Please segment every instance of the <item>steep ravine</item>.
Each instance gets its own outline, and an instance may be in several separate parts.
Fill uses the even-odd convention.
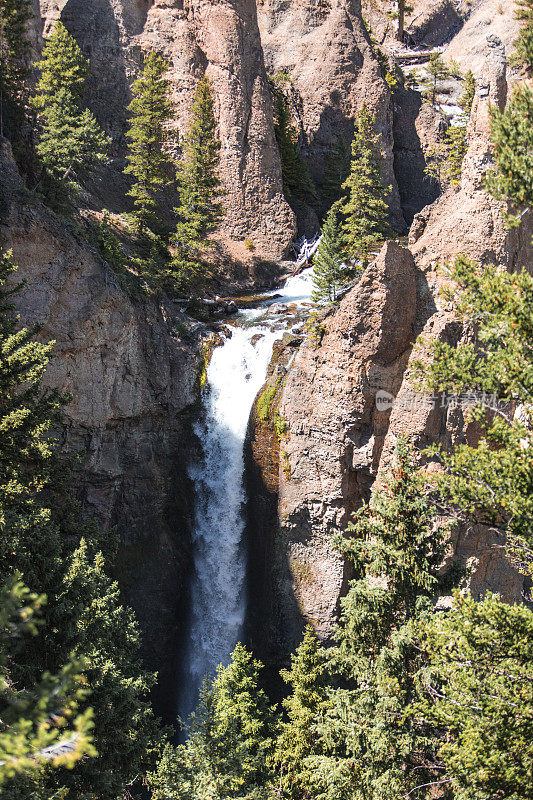
[[[189,520],[192,494],[186,467],[197,447],[191,428],[198,397],[201,361],[199,336],[183,314],[177,319],[173,308],[160,306],[148,296],[128,294],[81,235],[73,235],[68,225],[34,200],[27,202],[7,144],[3,142],[0,163],[2,179],[0,233],[4,247],[11,249],[19,269],[14,279],[27,281],[17,300],[22,324],[41,323],[43,340],[56,340],[55,353],[45,376],[45,384],[72,393],[72,401],[65,407],[65,421],[60,443],[67,452],[81,453],[73,485],[87,512],[95,515],[105,529],[116,526],[121,540],[117,576],[136,611],[143,634],[143,656],[149,666],[160,671],[160,686],[165,697],[174,684],[175,641],[183,621],[191,559]]]
[[[510,270],[532,262],[530,218],[524,218],[520,229],[509,232],[503,222],[504,207],[484,193],[482,175],[489,165],[488,102],[502,106],[505,93],[505,54],[498,38],[487,40],[481,10],[494,1],[479,2],[462,32],[466,50],[475,54],[479,80],[462,183],[437,199],[424,174],[426,155],[444,122],[441,115],[408,89],[388,90],[363,25],[360,0],[329,0],[318,9],[314,0],[94,0],[33,0],[45,33],[61,18],[92,62],[86,101],[113,138],[113,159],[92,181],[85,199],[89,206],[127,211],[123,170],[129,85],[140,69],[143,53],[154,48],[167,57],[175,107],[175,150],[187,125],[192,89],[205,70],[213,83],[222,149],[221,171],[227,215],[218,242],[225,287],[256,289],[281,275],[280,263],[295,232],[295,218],[284,197],[267,72],[287,71],[295,93],[302,150],[320,187],[325,157],[340,133],[349,138],[354,114],[364,100],[376,114],[385,152],[384,176],[391,189],[391,216],[399,230],[414,217],[407,249],[389,243],[355,288],[303,344],[300,334],[277,346],[269,377],[274,406],[287,428],[281,435],[270,420],[252,414],[245,450],[246,474],[249,611],[245,628],[258,653],[272,664],[283,661],[300,637],[303,624],[309,620],[324,639],[330,635],[347,575],[330,539],[369,493],[400,435],[407,434],[418,445],[436,441],[451,442],[469,434],[459,414],[406,403],[412,342],[419,332],[456,341],[462,331],[440,298],[436,262],[463,251],[487,264],[504,263]],[[43,322],[42,337],[56,339],[56,355],[46,375],[47,385],[73,391],[61,437],[65,450],[82,452],[74,484],[88,512],[96,514],[104,527],[117,526],[121,541],[118,576],[136,610],[143,633],[143,655],[148,665],[160,671],[160,691],[170,715],[175,711],[176,640],[183,631],[193,558],[191,531],[194,492],[189,467],[201,452],[193,427],[200,414],[201,329],[165,302],[127,290],[76,229],[24,192],[6,142],[0,142],[0,204],[2,244],[12,248],[26,285],[18,301],[22,323]],[[472,560],[471,586],[476,594],[493,587],[510,599],[520,599],[522,580],[492,548],[485,529],[467,537],[459,531],[456,555]],[[439,0],[438,14],[428,1],[418,34],[421,41],[445,41],[462,24],[462,2]],[[378,409],[375,398],[380,389],[398,398],[392,409]],[[32,34],[36,58],[41,34],[36,22]],[[308,222],[313,230],[318,220],[310,212]]]

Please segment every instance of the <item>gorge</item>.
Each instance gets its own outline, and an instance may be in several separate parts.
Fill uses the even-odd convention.
[[[34,141],[42,134],[31,109],[16,135],[0,137],[0,244],[19,269],[7,278],[8,288],[24,282],[13,299],[21,326],[39,325],[38,340],[55,344],[42,381],[46,392],[57,388],[71,396],[52,438],[73,461],[69,490],[79,505],[79,522],[95,519],[94,548],[111,551],[112,575],[139,625],[138,654],[145,669],[158,672],[148,701],[165,723],[178,728],[196,708],[202,684],[228,664],[239,641],[266,667],[260,680],[276,703],[287,690],[280,678],[310,625],[320,643],[332,648],[355,569],[338,545],[355,513],[368,503],[394,467],[398,444],[406,439],[414,449],[421,472],[430,482],[441,469],[425,448],[441,445],[446,454],[465,444],[474,447],[484,436],[478,420],[415,383],[417,363],[431,373],[435,342],[456,351],[475,340],[471,323],[458,313],[448,271],[456,255],[472,259],[485,271],[533,274],[533,210],[524,202],[514,225],[507,224],[516,204],[487,190],[487,177],[494,168],[493,115],[504,110],[517,87],[532,83],[510,58],[519,29],[514,6],[489,0],[416,0],[407,16],[404,42],[395,41],[393,25],[396,3],[329,0],[32,0],[28,25],[28,97],[36,86],[36,65],[55,26],[61,22],[89,64],[82,100],[111,141],[109,156],[91,169],[63,208],[46,199]],[[166,129],[165,154],[173,168],[183,160],[194,112],[192,101],[199,80],[207,75],[212,94],[223,217],[206,249],[202,291],[171,290],[143,268],[164,238],[171,254],[179,193],[174,173],[153,195],[159,232],[146,244],[135,230],[131,172],[126,172],[132,89],[151,51],[164,58],[172,110]],[[350,169],[349,152],[358,115],[364,107],[371,115],[380,150],[381,185],[387,204],[387,236],[375,236],[367,264],[355,270],[333,303],[315,302],[312,264],[295,265],[301,242],[318,235]],[[492,592],[511,607],[531,606],[531,577],[509,553],[498,523],[484,519],[459,523],[450,532],[440,573],[454,566],[461,574],[460,589],[479,602]],[[443,148],[447,133],[462,121],[461,95],[468,68],[476,89],[466,119],[458,178],[447,177]],[[454,515],[432,496],[435,536]],[[449,69],[427,90],[432,58],[442,59]],[[448,610],[454,603],[451,585],[439,592],[433,606]],[[101,245],[108,234],[121,255],[117,263]],[[288,114],[289,158],[278,103]],[[95,788],[90,799],[108,800],[107,789]],[[153,766],[133,769],[143,781]]]

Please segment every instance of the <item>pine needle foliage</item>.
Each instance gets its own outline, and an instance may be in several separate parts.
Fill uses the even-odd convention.
[[[337,544],[353,568],[355,576],[342,603],[340,626],[337,633],[338,644],[332,653],[332,688],[322,710],[318,725],[322,747],[307,762],[315,771],[316,792],[311,796],[325,800],[340,798],[390,800],[403,796],[418,783],[431,776],[425,762],[434,749],[433,731],[426,725],[410,719],[407,712],[416,695],[416,674],[421,665],[414,636],[414,623],[430,608],[440,586],[439,570],[445,550],[446,530],[437,528],[434,508],[425,495],[423,478],[417,474],[414,454],[405,442],[399,442],[392,470],[367,504],[357,512],[344,537],[338,536]]]
[[[76,42],[62,23],[58,21],[44,47],[42,60],[37,64],[40,75],[33,101],[34,107],[40,112],[39,117],[42,127],[37,152],[48,174],[56,184],[74,178],[81,179],[92,167],[105,162],[111,142],[90,111],[82,106],[82,95],[88,72],[88,63]]]
[[[345,219],[344,226],[345,241],[348,254],[366,269],[372,247],[385,237],[389,230],[387,223],[388,209],[386,198],[391,188],[382,186],[381,171],[383,157],[379,142],[380,136],[375,133],[375,119],[365,104],[355,119],[354,128],[354,138],[352,144],[352,158],[350,174],[343,185],[348,197],[342,206],[342,212]]]
[[[210,235],[216,230],[223,217],[223,207],[220,199],[222,192],[218,173],[220,144],[214,112],[214,101],[209,77],[205,76],[199,82],[194,97],[191,112],[191,122],[183,143],[183,158],[178,169],[179,204],[175,210],[178,218],[177,230],[171,239],[176,252],[168,269],[160,278],[178,292],[189,294],[201,292],[210,273],[209,266],[204,256],[207,249],[213,245]]]
[[[446,79],[449,75],[449,69],[439,53],[431,54],[426,68],[428,75],[426,82],[426,90],[428,98],[433,105],[436,102],[437,88],[439,81]]]
[[[514,62],[525,68],[530,75],[533,70],[533,0],[515,0],[515,15],[521,24],[518,39],[515,45]]]
[[[464,86],[462,95],[458,103],[463,112],[460,119],[457,124],[451,125],[446,132],[447,169],[446,170],[451,185],[456,185],[461,181],[462,165],[468,148],[467,129],[475,93],[476,81],[470,69],[464,77]]]
[[[233,797],[242,800],[266,800],[270,796],[268,787],[272,777],[271,763],[277,730],[275,719],[265,694],[259,687],[259,673],[261,666],[241,644],[234,650],[229,667],[219,667],[216,678],[204,685],[197,710],[191,721],[190,737],[185,745],[166,749],[157,772],[150,776],[150,785],[153,791],[153,800],[228,800]]]
[[[84,520],[81,509],[69,496],[65,461],[58,457],[53,432],[60,420],[61,409],[68,398],[55,391],[44,391],[41,382],[52,352],[53,344],[36,341],[37,329],[19,329],[11,298],[18,288],[8,289],[5,282],[16,269],[10,252],[0,258],[0,476],[0,584],[7,582],[15,569],[27,585],[48,597],[41,614],[44,633],[38,637],[25,637],[18,642],[17,659],[10,664],[10,678],[19,691],[31,693],[39,685],[45,672],[57,675],[70,663],[81,663],[90,697],[80,699],[79,714],[91,707],[94,713],[93,744],[99,755],[77,763],[75,769],[41,769],[32,777],[22,773],[11,776],[2,788],[3,800],[21,800],[68,795],[73,800],[116,800],[126,786],[151,765],[162,734],[147,701],[155,677],[143,669],[137,659],[139,633],[131,612],[122,604],[117,584],[108,578],[101,548],[111,555],[114,549],[112,532],[102,533],[93,522]]]
[[[27,87],[27,80],[29,73],[27,62],[29,47],[26,35],[26,25],[31,16],[31,12],[29,0],[0,0],[0,137],[8,133],[10,139],[15,132],[16,123],[20,121],[23,111]]]
[[[319,641],[311,626],[307,626],[302,642],[293,656],[290,669],[281,671],[281,676],[291,689],[290,695],[283,701],[286,717],[282,723],[277,741],[274,762],[276,776],[274,782],[275,796],[292,800],[307,800],[312,797],[311,788],[314,778],[306,759],[315,752],[317,738],[316,725],[317,715],[325,700],[330,683],[327,652]]]
[[[491,136],[494,147],[495,168],[489,173],[487,183],[489,191],[498,198],[507,198],[515,206],[533,206],[533,91],[526,85],[516,87],[507,104],[503,112],[493,108],[491,120]]]
[[[169,159],[165,152],[165,144],[168,138],[168,123],[172,116],[172,106],[169,96],[170,82],[164,77],[168,67],[167,63],[160,54],[151,51],[146,58],[141,76],[135,81],[132,88],[133,98],[128,108],[131,121],[127,136],[129,143],[128,163],[125,172],[134,176],[135,183],[128,194],[134,199],[137,233],[141,235],[145,227],[150,227],[153,231],[157,229],[156,204],[156,193],[172,182],[172,171]]]
[[[533,439],[531,431],[530,405],[533,397],[533,279],[526,271],[510,274],[503,270],[480,266],[464,256],[458,256],[450,270],[456,285],[444,294],[455,306],[471,336],[458,347],[443,341],[430,343],[432,362],[417,364],[418,378],[429,392],[446,392],[467,402],[470,407],[468,416],[480,423],[482,434],[478,445],[460,444],[449,454],[435,447],[434,452],[441,460],[447,470],[436,482],[444,502],[459,508],[468,518],[494,526],[526,554],[533,543]],[[517,415],[512,408],[522,409]]]
[[[82,757],[96,755],[91,738],[91,709],[78,713],[79,702],[86,696],[85,679],[81,673],[84,663],[72,659],[56,674],[44,673],[38,682],[26,689],[20,690],[13,683],[10,673],[10,663],[18,658],[21,640],[29,636],[37,636],[39,629],[39,612],[46,599],[30,592],[20,579],[20,574],[14,573],[0,589],[0,789],[14,776],[21,776],[31,784],[36,782],[44,764],[56,768],[62,766],[73,767]]]
[[[348,176],[350,171],[351,155],[351,150],[344,137],[340,135],[335,144],[327,153],[324,163],[323,175],[320,187],[322,204],[326,209],[330,209],[332,205],[343,197],[343,191],[342,187]]]
[[[272,84],[275,101],[275,134],[281,161],[283,190],[285,197],[289,203],[298,201],[312,206],[317,198],[316,190],[307,164],[298,151],[298,134],[296,127],[292,124],[290,107],[288,99],[279,81]]]
[[[490,593],[479,603],[467,595],[456,594],[452,608],[448,612],[430,615],[420,627],[420,647],[426,651],[427,666],[420,674],[420,687],[423,697],[413,712],[429,720],[440,733],[440,744],[437,755],[440,768],[433,779],[443,789],[447,789],[455,800],[491,800],[497,797],[519,800],[533,796],[533,614],[530,609],[516,605],[508,605]]]
[[[348,268],[345,263],[345,256],[344,236],[341,223],[338,202],[330,209],[322,230],[322,236],[318,250],[313,261],[313,290],[312,297],[313,301],[326,303],[335,302],[339,293],[345,286],[354,271]]]

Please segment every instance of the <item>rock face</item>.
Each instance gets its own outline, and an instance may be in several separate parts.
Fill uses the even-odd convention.
[[[410,45],[418,47],[422,46],[427,47],[439,46],[448,41],[460,30],[463,20],[462,10],[467,11],[469,3],[459,0],[418,0],[406,22],[406,38]]]
[[[256,259],[281,259],[294,233],[293,215],[282,194],[280,161],[274,134],[271,98],[263,60],[254,0],[154,0],[40,0],[46,34],[58,18],[67,26],[91,61],[91,78],[88,86],[87,101],[99,120],[113,135],[117,157],[123,157],[125,148],[126,108],[129,101],[129,85],[139,70],[143,52],[154,49],[162,53],[170,63],[168,76],[172,84],[177,139],[186,130],[192,96],[197,81],[205,71],[212,81],[221,142],[221,169],[226,217],[221,233],[221,243],[230,255],[245,256],[244,239],[250,239],[254,243]],[[109,183],[109,175],[101,182]]]
[[[285,70],[289,76],[296,94],[295,109],[299,117],[301,135],[311,171],[318,186],[321,182],[325,155],[342,135],[349,144],[353,134],[353,117],[364,101],[376,115],[376,124],[385,154],[384,169],[384,182],[391,187],[391,212],[394,224],[401,230],[404,224],[393,166],[392,111],[389,89],[382,76],[363,24],[359,0],[326,0],[320,3],[304,0],[288,3],[283,0],[257,0],[259,24],[265,60],[270,71],[276,74]]]
[[[61,222],[37,203],[26,204],[17,197],[16,173],[5,142],[0,163],[4,203],[0,229],[5,247],[12,250],[19,269],[15,277],[28,283],[16,298],[22,324],[42,323],[42,339],[56,341],[55,354],[46,373],[45,384],[71,392],[73,399],[65,409],[65,423],[60,439],[63,449],[81,454],[81,461],[76,470],[74,486],[87,512],[97,517],[105,529],[116,525],[122,542],[116,572],[137,613],[143,633],[143,654],[149,666],[160,670],[160,685],[168,698],[171,684],[176,635],[186,599],[190,552],[187,521],[190,495],[186,466],[194,441],[190,432],[200,360],[192,337],[188,343],[173,331],[172,313],[148,298],[128,294],[83,238],[73,236]]]
[[[496,36],[500,39],[508,54],[512,51],[512,46],[518,35],[519,23],[515,16],[515,3],[503,3],[498,0],[482,0],[472,12],[459,33],[452,40],[445,51],[445,58],[456,60],[464,71],[471,69],[477,78],[482,77],[487,56],[486,43],[487,36],[491,35]]]
[[[439,295],[442,278],[436,265],[462,252],[486,264],[503,264],[510,270],[532,266],[533,214],[523,216],[520,229],[507,230],[504,220],[505,205],[483,191],[483,174],[490,166],[489,103],[502,107],[505,102],[505,59],[500,41],[491,36],[485,44],[485,78],[476,95],[469,131],[470,138],[460,187],[452,189],[415,217],[409,240],[410,251],[389,242],[352,291],[341,302],[337,312],[323,320],[298,353],[286,377],[279,408],[290,434],[281,442],[277,523],[270,529],[271,547],[262,549],[270,561],[263,571],[271,580],[271,630],[255,631],[264,651],[279,663],[298,639],[306,622],[311,622],[321,637],[327,638],[332,630],[346,579],[345,567],[331,545],[331,534],[343,530],[352,512],[369,496],[374,481],[388,465],[399,436],[407,436],[419,449],[435,441],[447,446],[473,436],[459,409],[445,408],[415,393],[411,382],[412,344],[418,335],[458,344],[463,328]],[[488,590],[497,591],[509,602],[521,601],[525,580],[494,546],[493,533],[480,527],[470,531],[457,530],[453,544],[455,557],[470,564],[470,589],[477,597]]]
[[[321,636],[327,637],[331,632],[343,583],[343,565],[331,542],[331,535],[343,530],[351,514],[368,494],[379,459],[390,411],[379,411],[375,404],[376,393],[382,389],[395,395],[400,386],[408,349],[412,340],[416,305],[415,267],[410,251],[389,242],[373,266],[367,269],[359,284],[341,303],[338,312],[325,320],[319,348],[311,340],[301,347],[287,376],[278,411],[289,426],[289,435],[282,439],[279,479],[279,531],[274,541],[270,574],[274,576],[275,586],[269,618],[274,620],[269,647],[277,658],[292,649],[299,640],[303,620],[311,621]]]
[[[428,154],[442,136],[447,126],[444,115],[430,103],[423,101],[420,93],[405,87],[399,87],[395,93],[394,98],[393,132],[394,142],[394,170],[399,189],[402,208],[406,221],[410,226],[415,215],[436,200],[440,192],[438,185],[427,178],[426,171]]]

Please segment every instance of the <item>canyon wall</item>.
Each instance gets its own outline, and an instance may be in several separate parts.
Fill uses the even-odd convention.
[[[56,341],[54,354],[45,376],[45,385],[72,393],[72,401],[64,408],[65,423],[59,435],[62,449],[79,456],[72,485],[86,512],[95,516],[106,530],[116,525],[121,541],[116,573],[137,613],[143,633],[143,656],[150,667],[158,669],[165,694],[173,682],[173,659],[179,627],[184,618],[190,562],[190,543],[188,522],[191,491],[186,466],[196,445],[191,430],[200,366],[198,332],[184,316],[152,300],[137,284],[125,283],[107,268],[87,241],[83,226],[68,225],[24,193],[7,141],[2,140],[0,163],[0,233],[4,248],[13,250],[13,259],[20,266],[12,280],[27,282],[15,299],[23,325],[42,324],[41,339]]]
[[[461,340],[461,325],[439,293],[443,278],[437,267],[460,252],[487,264],[500,264],[511,270],[533,265],[533,214],[524,215],[520,228],[508,230],[505,221],[506,206],[484,192],[484,174],[492,163],[489,135],[490,104],[504,108],[506,95],[506,53],[500,40],[491,35],[484,42],[484,80],[479,83],[469,127],[469,146],[463,167],[462,181],[415,217],[407,249],[389,242],[358,283],[340,302],[338,309],[318,320],[284,378],[277,408],[289,431],[281,438],[276,486],[259,458],[266,433],[255,419],[250,428],[250,458],[255,454],[255,494],[251,499],[251,514],[255,519],[268,496],[270,507],[277,502],[277,517],[265,535],[271,538],[270,548],[263,545],[262,556],[271,559],[261,572],[271,583],[269,590],[261,586],[262,610],[273,622],[269,628],[251,625],[256,648],[277,663],[298,643],[304,625],[310,622],[324,640],[332,633],[347,577],[344,564],[332,544],[332,534],[343,532],[352,512],[369,496],[376,477],[387,467],[399,437],[406,436],[418,449],[436,442],[446,446],[466,439],[472,434],[459,409],[447,408],[416,393],[411,382],[412,346],[419,334],[428,339],[440,338],[455,346]],[[469,585],[476,597],[488,590],[497,591],[509,602],[522,601],[526,579],[512,567],[490,531],[479,526],[473,530],[456,530],[452,555],[469,566]],[[265,609],[264,598],[269,598],[270,609]],[[252,585],[252,610],[256,602]]]
[[[60,18],[90,59],[91,73],[85,100],[100,122],[113,136],[117,168],[103,173],[100,181],[102,201],[118,212],[127,184],[118,173],[123,163],[130,85],[142,65],[142,53],[155,49],[168,60],[174,113],[174,151],[187,127],[194,88],[205,71],[212,82],[215,99],[215,110],[222,144],[220,173],[224,192],[225,219],[219,237],[222,250],[234,259],[248,260],[253,275],[254,264],[243,243],[249,238],[255,246],[254,261],[277,260],[282,257],[295,232],[293,215],[282,194],[280,160],[274,134],[272,102],[263,60],[254,0],[173,0],[59,0],[40,0],[45,35]]]
[[[390,195],[391,221],[399,231],[405,227],[393,165],[393,147],[391,94],[371,47],[368,34],[363,25],[359,0],[325,0],[319,3],[304,0],[288,3],[283,0],[257,0],[261,39],[268,70],[275,75],[285,71],[290,80],[294,95],[293,111],[298,118],[304,154],[307,158],[312,175],[319,188],[322,178],[325,157],[341,136],[348,145],[353,137],[353,117],[364,102],[376,116],[376,127],[380,134],[384,153],[383,180],[391,189]]]

